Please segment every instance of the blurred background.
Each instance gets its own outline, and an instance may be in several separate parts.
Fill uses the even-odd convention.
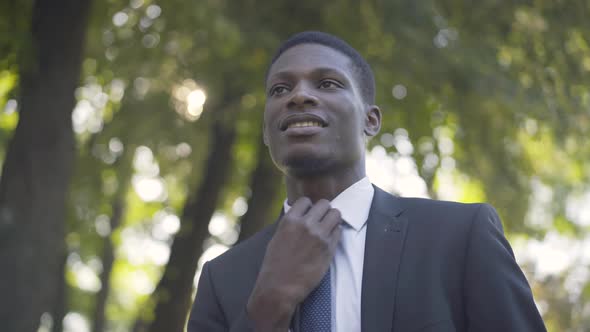
[[[0,5],[0,257],[0,311],[3,331],[183,331],[202,264],[276,219],[284,197],[283,184],[261,141],[261,119],[265,101],[264,75],[274,49],[291,34],[304,30],[321,30],[341,36],[365,56],[376,74],[377,99],[384,116],[382,132],[367,146],[369,177],[374,183],[395,194],[468,202],[489,202],[498,209],[519,264],[523,267],[549,331],[590,331],[590,19],[590,1],[400,0],[269,1],[91,0],[1,0]]]

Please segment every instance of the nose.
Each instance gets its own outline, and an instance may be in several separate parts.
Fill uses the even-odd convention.
[[[318,100],[309,87],[302,83],[299,83],[294,89],[291,94],[291,97],[288,102],[288,107],[291,108],[295,107],[296,108],[301,108],[307,106],[315,106],[318,104]]]

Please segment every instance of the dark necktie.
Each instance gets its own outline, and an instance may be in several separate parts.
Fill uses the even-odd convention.
[[[301,308],[301,332],[331,332],[331,283],[330,268],[321,281],[317,288],[313,290],[303,302]]]

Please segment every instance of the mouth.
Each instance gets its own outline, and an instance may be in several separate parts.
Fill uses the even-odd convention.
[[[307,115],[296,115],[290,116],[281,121],[280,126],[280,131],[285,131],[292,128],[322,128],[327,127],[327,123],[319,117],[314,115],[309,114]]]

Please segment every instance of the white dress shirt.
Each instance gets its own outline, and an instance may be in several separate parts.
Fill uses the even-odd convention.
[[[332,332],[354,332],[361,331],[361,298],[362,280],[366,233],[366,224],[375,190],[366,176],[349,187],[332,200],[330,206],[340,211],[342,218],[345,222],[342,226],[342,234],[341,239],[336,249],[335,254],[330,266],[331,273],[332,319]],[[285,213],[291,208],[285,199],[284,206]]]

